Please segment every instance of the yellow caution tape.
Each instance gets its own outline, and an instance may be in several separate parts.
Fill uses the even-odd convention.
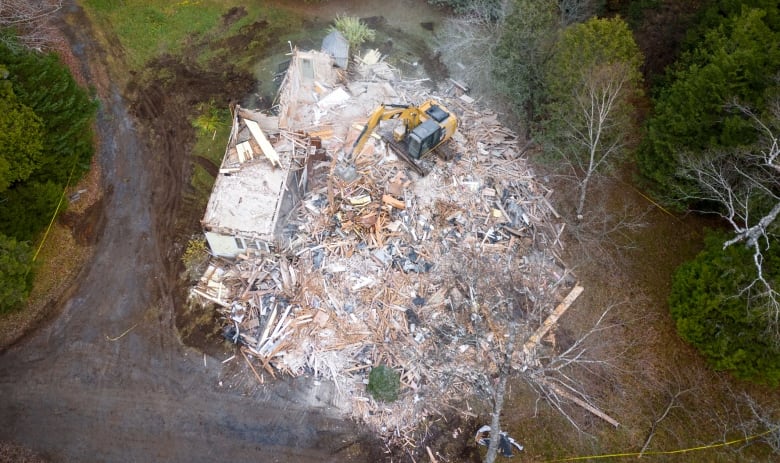
[[[779,426],[758,434],[746,437],[725,442],[669,451],[656,451],[638,452],[622,453],[598,455],[571,457],[553,460],[548,460],[544,463],[556,463],[576,461],[603,459],[611,458],[632,457],[679,454],[714,448],[723,447],[741,443],[747,442],[780,430]]]

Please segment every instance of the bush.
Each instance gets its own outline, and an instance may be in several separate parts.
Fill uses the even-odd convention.
[[[376,401],[392,402],[398,399],[398,395],[400,388],[400,374],[394,370],[384,365],[379,365],[372,369],[369,375],[369,383],[367,388]]]
[[[0,314],[19,308],[26,299],[32,284],[32,250],[27,242],[18,241],[13,238],[0,234],[0,284]]]
[[[349,43],[351,52],[356,52],[360,45],[367,41],[374,40],[376,32],[361,22],[359,18],[350,16],[337,16],[334,21],[334,25],[328,30],[340,32]]]
[[[738,378],[774,385],[780,384],[780,347],[769,332],[765,309],[766,305],[755,293],[759,291],[743,291],[757,277],[751,250],[739,243],[723,249],[725,235],[712,233],[706,239],[706,247],[694,260],[683,265],[674,274],[670,300],[670,308],[680,336],[699,350],[716,370],[729,370]],[[780,284],[780,242],[774,242],[766,254],[765,268],[774,274],[764,275]]]
[[[209,258],[209,253],[205,238],[201,237],[195,237],[190,239],[184,252],[182,257],[182,261],[185,267],[187,277],[192,281],[196,281],[200,278],[202,273]]]

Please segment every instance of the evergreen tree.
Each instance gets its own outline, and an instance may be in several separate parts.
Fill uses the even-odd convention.
[[[699,350],[715,369],[730,371],[739,378],[776,385],[780,384],[780,348],[768,331],[761,298],[756,298],[750,290],[745,290],[754,279],[756,270],[750,250],[744,246],[722,247],[728,237],[713,233],[707,237],[705,249],[692,261],[682,265],[675,273],[670,298],[670,308],[680,336]],[[780,242],[775,241],[770,247],[771,253],[766,253],[767,267],[772,273],[768,277],[780,284]]]
[[[18,241],[0,234],[0,314],[18,308],[26,299],[32,283],[32,251],[28,243]]]
[[[4,65],[8,72],[7,80],[12,83],[14,92],[21,103],[29,107],[43,122],[43,155],[31,174],[31,179],[40,182],[52,181],[64,186],[74,165],[76,180],[88,170],[94,147],[92,124],[98,103],[87,94],[75,81],[69,71],[59,60],[55,54],[40,54],[22,50],[14,51],[0,44],[0,65]]]
[[[512,101],[516,114],[530,124],[535,120],[545,96],[545,84],[544,67],[551,54],[559,24],[556,0],[514,0],[511,14],[504,21],[500,42],[495,51],[496,56],[494,72],[500,91]]]
[[[708,31],[697,48],[684,56],[671,72],[670,82],[660,92],[655,100],[655,110],[647,125],[647,134],[638,153],[638,165],[643,176],[652,181],[657,194],[671,203],[681,192],[690,192],[692,187],[690,180],[677,175],[679,153],[699,153],[709,149],[735,147],[754,143],[756,134],[752,122],[741,113],[728,111],[728,104],[735,100],[760,112],[767,108],[767,100],[776,89],[774,80],[780,71],[780,31],[771,28],[766,18],[774,16],[761,9],[746,9],[740,14],[725,20],[718,26]]]
[[[30,108],[19,101],[13,91],[11,83],[5,78],[8,74],[7,70],[0,64],[0,193],[7,189],[12,183],[27,179],[41,161],[42,143],[42,126],[40,118]]]

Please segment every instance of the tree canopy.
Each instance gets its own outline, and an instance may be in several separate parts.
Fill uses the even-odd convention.
[[[578,217],[582,215],[589,185],[596,176],[609,169],[626,154],[635,129],[634,102],[641,93],[641,77],[640,68],[643,58],[626,23],[620,17],[607,19],[593,18],[585,22],[567,27],[559,39],[547,68],[546,78],[549,100],[546,111],[548,119],[544,124],[544,138],[549,151],[560,156],[577,179],[579,192],[576,213]]]
[[[31,108],[20,102],[14,93],[11,83],[3,77],[9,73],[0,65],[0,110],[0,193],[7,189],[13,183],[27,179],[40,162],[43,145],[42,140],[42,125],[41,120]]]
[[[54,54],[44,54],[10,48],[0,43],[0,65],[5,71],[5,78],[0,83],[0,126],[10,129],[0,135],[4,142],[0,148],[0,232],[21,241],[33,241],[50,219],[62,190],[70,178],[74,183],[87,171],[94,151],[92,124],[97,106],[96,101],[76,83],[69,71]]]
[[[670,308],[680,336],[699,350],[715,369],[730,371],[739,378],[776,385],[780,384],[780,346],[769,333],[760,300],[750,300],[751,292],[744,289],[756,278],[751,251],[743,246],[731,246],[724,249],[725,235],[712,233],[707,237],[705,249],[692,261],[682,265],[675,273],[670,298]],[[765,257],[768,261],[767,269],[771,269],[771,274],[766,276],[780,284],[780,241],[775,240]]]
[[[68,181],[76,182],[88,168],[94,151],[92,125],[98,103],[75,82],[68,69],[61,63],[56,55],[33,52],[22,47],[9,45],[8,30],[3,30],[6,40],[0,42],[0,313],[17,307],[26,299],[32,280],[32,256],[30,243],[36,240],[51,218]]]
[[[516,113],[529,124],[534,120],[545,95],[544,82],[544,67],[552,51],[559,25],[556,2],[552,0],[514,0],[512,11],[504,21],[500,40],[495,52],[496,56],[494,74],[500,91],[512,101]]]
[[[776,77],[780,71],[780,31],[771,28],[766,19],[774,16],[761,9],[746,9],[739,14],[731,17],[707,31],[697,47],[682,57],[679,63],[670,72],[670,77],[655,99],[654,112],[647,125],[647,134],[638,153],[638,165],[642,174],[651,181],[658,195],[669,202],[679,195],[679,190],[690,190],[690,181],[677,175],[679,153],[695,153],[714,148],[733,147],[754,143],[756,134],[750,121],[738,112],[729,112],[727,106],[733,100],[762,112],[772,95],[776,95],[777,87]]]
[[[0,63],[8,69],[8,78],[20,102],[31,108],[44,123],[42,139],[44,154],[31,175],[32,179],[39,181],[52,181],[64,185],[67,181],[71,171],[75,165],[76,180],[87,171],[94,150],[92,124],[98,103],[82,88],[77,84],[68,70],[54,53],[42,54],[22,50],[16,51],[0,45]]]

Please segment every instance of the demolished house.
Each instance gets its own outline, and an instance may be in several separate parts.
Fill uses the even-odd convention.
[[[240,346],[259,381],[266,374],[312,375],[334,381],[338,407],[385,436],[413,446],[408,434],[428,416],[462,409],[462,402],[489,389],[514,336],[528,342],[511,357],[515,369],[532,372],[539,365],[536,349],[549,349],[551,323],[541,323],[546,317],[558,317],[575,280],[556,256],[564,224],[547,199],[552,192],[536,181],[518,147],[516,134],[498,124],[497,115],[447,91],[436,93],[414,81],[406,81],[374,52],[356,63],[355,75],[349,78],[334,66],[328,53],[295,51],[280,91],[278,116],[271,117],[237,107],[226,154],[202,223],[214,257],[192,295],[215,304],[224,318],[225,336]],[[417,103],[435,97],[458,115],[459,130],[447,144],[456,157],[450,162],[429,154],[420,160],[428,174],[422,177],[397,157],[380,136],[372,136],[360,152],[349,151],[371,112],[382,103]],[[400,374],[399,400],[389,403],[376,400],[367,389],[371,370],[383,364]],[[502,285],[523,296],[524,303],[507,302]]]

